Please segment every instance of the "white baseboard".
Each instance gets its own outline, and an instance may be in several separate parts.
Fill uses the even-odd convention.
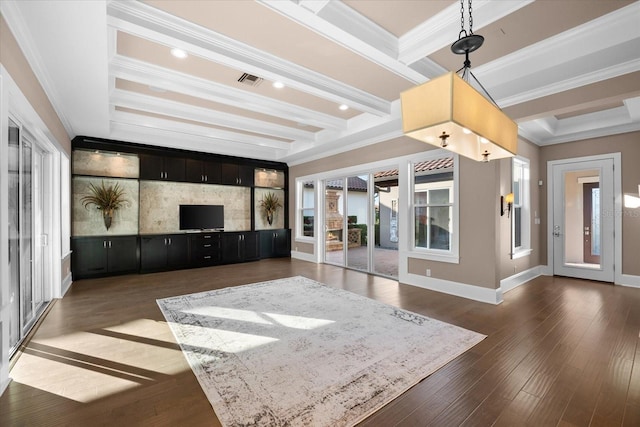
[[[315,255],[297,251],[291,251],[291,258],[316,263],[316,259]]]
[[[61,284],[61,297],[64,297],[70,288],[72,284],[72,275],[70,272],[63,280]]]
[[[11,378],[9,378],[7,379],[1,383],[0,384],[0,396],[2,395],[7,388],[8,386],[11,382]]]
[[[546,266],[540,265],[511,276],[501,280],[500,283],[500,288],[504,294],[505,293],[541,275],[545,275]]]
[[[407,284],[432,290],[473,300],[496,305],[502,302],[502,289],[493,289],[462,283],[418,275],[408,273],[402,282]]]
[[[618,285],[630,287],[640,288],[640,276],[621,274],[619,282],[616,282],[616,285]]]
[[[541,265],[537,267],[541,269],[541,275],[549,276],[553,276],[553,267],[549,265]]]

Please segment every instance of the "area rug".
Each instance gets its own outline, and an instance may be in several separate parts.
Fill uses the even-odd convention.
[[[388,305],[302,277],[289,278],[162,299],[158,303],[189,363],[221,423],[225,426],[350,426],[362,420],[444,365],[482,340],[485,336],[468,330]]]

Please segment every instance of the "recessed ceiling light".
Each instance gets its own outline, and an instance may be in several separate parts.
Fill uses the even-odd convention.
[[[174,49],[171,49],[171,54],[175,57],[181,59],[183,59],[187,57],[188,56],[186,52],[184,50],[176,48],[172,48]]]
[[[344,111],[348,109],[349,108],[348,105],[344,104],[341,104],[339,107],[340,110]]]
[[[272,85],[274,88],[279,89],[284,88],[285,84],[279,81],[274,81]]]

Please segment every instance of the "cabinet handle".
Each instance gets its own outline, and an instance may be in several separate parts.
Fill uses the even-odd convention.
[[[205,180],[204,178],[205,182],[208,182],[208,175],[206,175],[204,176]]]
[[[205,235],[206,236],[202,236],[204,237],[202,238],[209,239],[213,236],[209,235]]]
[[[107,241],[103,241],[103,248],[107,248]]]
[[[171,245],[172,245],[172,239],[170,238],[168,238],[168,244]]]
[[[167,238],[164,238],[164,243],[166,247],[167,244]]]
[[[201,182],[204,182],[205,181],[204,176],[205,175],[201,175]]]
[[[207,244],[203,245],[204,248],[208,248],[212,246],[211,244]]]
[[[112,243],[113,242],[109,241],[108,246],[110,249],[112,247]]]
[[[211,256],[205,256],[202,258],[207,259],[211,259]]]

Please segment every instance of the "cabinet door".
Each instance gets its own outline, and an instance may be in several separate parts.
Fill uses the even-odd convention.
[[[139,155],[140,163],[140,179],[145,180],[159,180],[164,179],[164,164],[163,157],[153,155],[141,154]]]
[[[98,238],[82,238],[72,239],[72,270],[74,279],[78,279],[95,275],[104,274],[108,272],[107,252],[107,239],[100,237]]]
[[[221,165],[219,162],[209,161],[203,161],[203,172],[205,179],[206,184],[221,184]]]
[[[274,256],[274,247],[273,238],[274,232],[271,230],[263,230],[259,232],[260,236],[260,258],[270,258]]]
[[[242,233],[224,233],[222,237],[222,258],[223,262],[239,262],[242,258],[241,245]]]
[[[225,185],[239,185],[239,166],[236,164],[226,163],[221,164],[221,183]]]
[[[171,181],[185,181],[185,159],[183,158],[165,157],[164,161],[165,179]]]
[[[134,272],[138,270],[138,253],[137,236],[121,236],[116,237],[109,237],[108,254],[109,273]]]
[[[167,266],[166,236],[143,236],[141,239],[141,271],[151,271],[163,269]]]
[[[250,187],[254,185],[254,167],[244,165],[240,165],[238,171],[239,185],[246,186]]]
[[[258,259],[260,255],[259,242],[259,232],[246,232],[242,234],[241,240],[242,250],[242,260],[253,260]]]
[[[191,159],[185,159],[185,180],[188,182],[198,183],[205,182],[205,179],[203,167],[203,162],[199,160]]]
[[[273,252],[273,256],[281,257],[284,256],[290,256],[290,234],[288,229],[283,229],[274,231]]]
[[[189,261],[189,243],[188,236],[184,235],[171,235],[167,237],[167,267],[172,268],[181,268],[187,266]]]

